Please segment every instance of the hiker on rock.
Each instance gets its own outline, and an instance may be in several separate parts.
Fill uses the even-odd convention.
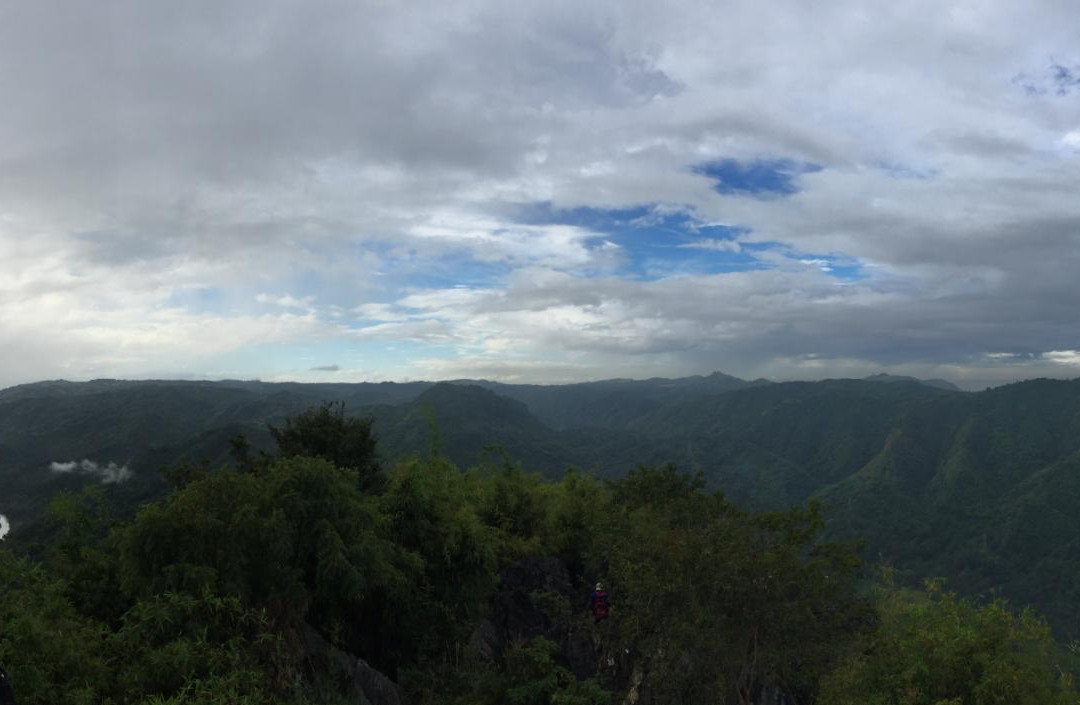
[[[596,623],[599,623],[608,617],[609,609],[609,604],[608,593],[604,588],[602,582],[597,582],[593,593],[591,593],[589,603],[592,612]]]

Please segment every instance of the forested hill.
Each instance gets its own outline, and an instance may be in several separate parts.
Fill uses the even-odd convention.
[[[52,493],[92,482],[109,482],[113,492],[134,503],[165,491],[158,469],[182,459],[221,463],[228,459],[229,438],[242,433],[256,450],[272,447],[266,426],[324,401],[343,401],[348,414],[373,415],[385,463],[405,454],[437,451],[463,467],[497,456],[496,446],[527,469],[558,478],[571,465],[609,477],[621,476],[636,465],[672,462],[685,471],[701,472],[707,484],[749,509],[781,509],[817,496],[825,502],[830,534],[866,538],[868,556],[892,561],[906,575],[946,575],[952,587],[974,594],[1001,593],[1016,602],[1039,604],[1062,634],[1080,637],[1080,538],[1080,521],[1072,508],[1080,504],[1080,381],[1034,380],[977,393],[966,393],[903,379],[833,380],[814,383],[747,382],[720,374],[679,380],[613,381],[548,387],[464,381],[452,384],[268,384],[253,382],[52,382],[0,390],[0,512],[10,518],[16,533],[35,519]]]

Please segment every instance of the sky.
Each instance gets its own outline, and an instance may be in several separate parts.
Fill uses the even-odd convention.
[[[678,2],[222,0],[73,2],[0,0],[0,387],[45,379],[160,378],[344,381],[476,378],[547,383],[724,372],[746,378],[815,379],[889,373],[944,378],[972,390],[1032,377],[1080,377],[1080,29],[1074,1]]]

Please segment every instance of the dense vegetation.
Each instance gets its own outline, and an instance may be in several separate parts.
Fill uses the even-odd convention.
[[[338,406],[313,407],[271,431],[276,447],[265,453],[234,437],[230,465],[179,464],[163,474],[172,489],[128,516],[110,487],[55,496],[41,544],[0,548],[0,656],[23,703],[201,704],[406,702],[471,704],[730,703],[897,703],[1076,703],[1065,653],[1055,647],[1044,624],[1029,613],[1014,615],[999,602],[979,607],[942,591],[935,583],[922,598],[883,582],[871,591],[862,584],[853,546],[822,540],[822,510],[816,503],[779,512],[747,512],[670,466],[640,467],[617,481],[571,471],[556,483],[491,455],[488,462],[463,473],[440,454],[437,433],[428,435],[429,451],[386,468],[377,459],[370,421],[347,417]],[[586,609],[592,583],[607,582],[613,603],[610,618],[596,623]]]
[[[769,512],[821,499],[829,539],[865,539],[864,557],[894,564],[901,585],[918,586],[923,575],[948,575],[950,589],[985,601],[1001,595],[1016,605],[1035,605],[1064,641],[1080,640],[1080,512],[1080,381],[1035,380],[972,394],[896,378],[772,384],[716,375],[675,380],[621,380],[561,386],[475,384],[268,384],[253,382],[142,382],[40,383],[0,391],[0,512],[13,522],[12,536],[33,537],[50,496],[108,479],[99,475],[51,472],[50,465],[85,460],[127,466],[131,479],[109,486],[111,497],[123,508],[161,498],[169,487],[156,468],[186,460],[209,459],[213,467],[229,460],[231,436],[245,434],[252,454],[275,452],[276,443],[264,422],[278,424],[325,399],[342,399],[350,411],[374,417],[384,461],[424,451],[433,423],[440,429],[440,453],[462,468],[482,460],[488,443],[495,442],[525,467],[556,480],[572,465],[604,478],[618,478],[639,463],[658,467],[669,462],[703,475],[708,490],[720,490],[742,508]]]

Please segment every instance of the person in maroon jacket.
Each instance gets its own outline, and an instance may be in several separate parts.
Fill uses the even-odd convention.
[[[609,609],[609,599],[607,591],[604,588],[602,583],[598,582],[595,587],[594,591],[590,596],[589,604],[596,623],[598,623],[608,617]]]

